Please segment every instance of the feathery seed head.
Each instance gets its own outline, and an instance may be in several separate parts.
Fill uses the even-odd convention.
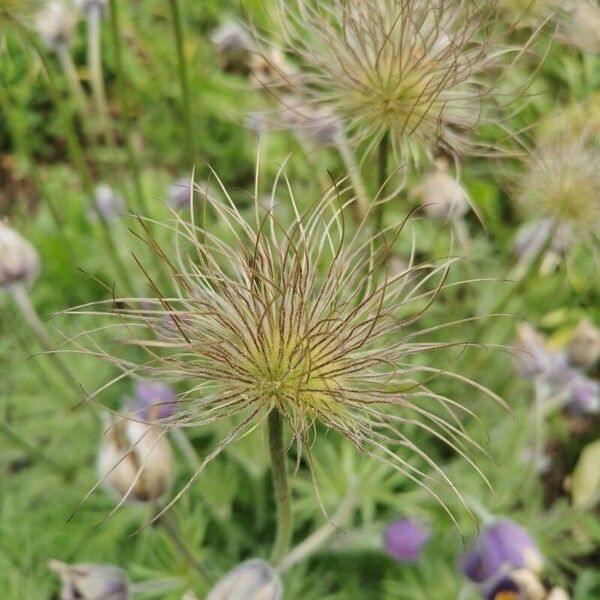
[[[49,49],[56,50],[66,47],[70,44],[76,25],[76,18],[73,12],[64,0],[50,0],[36,16],[35,21],[35,26],[37,31],[44,43]]]
[[[436,389],[442,380],[458,381],[499,400],[479,384],[451,372],[446,362],[443,370],[431,366],[429,354],[458,345],[421,339],[425,333],[411,329],[443,289],[451,260],[411,265],[396,275],[385,274],[385,256],[371,256],[372,239],[362,229],[352,234],[345,229],[341,199],[347,190],[334,186],[302,212],[290,187],[288,202],[280,201],[296,215],[287,227],[275,215],[276,209],[254,199],[254,210],[243,216],[224,189],[219,197],[207,200],[228,233],[201,230],[176,215],[179,233],[174,254],[160,248],[152,237],[147,240],[171,271],[175,292],[168,294],[153,284],[157,296],[152,299],[123,299],[111,308],[112,300],[96,306],[66,312],[82,316],[88,313],[114,319],[111,330],[121,343],[115,345],[94,339],[98,329],[73,341],[83,352],[93,344],[93,353],[134,374],[160,381],[188,380],[190,389],[179,397],[177,412],[164,427],[194,427],[225,420],[237,423],[206,458],[204,465],[226,447],[262,424],[272,409],[280,411],[299,446],[308,452],[317,424],[338,432],[364,453],[399,470],[423,485],[421,470],[411,464],[411,455],[418,455],[447,485],[452,485],[442,470],[409,436],[412,426],[446,443],[477,468],[467,448],[478,446],[455,424],[456,412],[471,412]],[[399,236],[401,226],[387,230]],[[140,351],[139,358],[132,357],[131,349]],[[442,329],[456,323],[440,324]]]
[[[597,242],[600,237],[600,150],[589,145],[583,137],[576,139],[556,140],[539,148],[530,161],[529,168],[521,183],[519,199],[524,210],[536,218],[550,218],[555,227],[568,228],[573,235]]]
[[[563,42],[578,48],[586,52],[596,54],[600,54],[600,4],[595,0],[574,0],[573,2],[564,4],[560,3],[556,15],[558,23],[558,36]]]
[[[239,24],[234,22],[229,22],[219,26],[211,34],[211,41],[216,52],[222,60],[223,68],[228,71],[240,72],[244,73],[248,71],[251,53],[255,51],[255,44],[250,34],[244,27]]]
[[[386,133],[390,134],[395,150],[405,159],[428,155],[440,147],[452,153],[462,154],[470,148],[470,133],[481,119],[485,96],[491,91],[480,76],[500,57],[485,34],[491,13],[486,1],[478,8],[468,0],[453,2],[442,0],[354,0],[315,3],[310,0],[297,0],[293,5],[280,1],[280,16],[287,48],[299,57],[303,69],[293,83],[309,101],[326,106],[344,120],[346,127],[358,141],[368,140],[371,149]]]
[[[40,269],[40,261],[39,256],[35,248],[16,231],[1,221],[0,222],[0,289],[2,288],[20,284],[30,285],[38,276]]]
[[[129,585],[127,577],[121,569],[116,566],[89,564],[68,565],[59,561],[53,560],[49,564],[49,568],[59,576],[62,583],[60,600],[127,600],[130,596],[128,591]]]

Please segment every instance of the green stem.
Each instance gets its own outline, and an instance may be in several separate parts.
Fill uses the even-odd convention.
[[[132,141],[132,126],[130,116],[130,107],[123,65],[119,10],[117,0],[110,0],[110,19],[112,39],[116,70],[117,90],[119,97],[121,106],[123,127],[125,136],[126,151],[130,168],[133,174],[134,188],[138,207],[145,215],[149,214],[147,205],[143,189],[140,166],[136,156]]]
[[[183,113],[186,132],[186,138],[190,163],[193,164],[195,160],[195,152],[194,135],[189,81],[187,60],[186,62],[182,16],[179,4],[179,0],[169,0],[173,23],[174,32],[178,61],[178,69],[181,89],[182,93]]]
[[[72,96],[85,118],[89,116],[89,109],[87,99],[79,78],[78,74],[69,49],[67,45],[61,45],[56,51],[57,57],[61,67],[69,83]]]
[[[101,49],[101,32],[102,10],[101,5],[95,4],[88,11],[87,22],[88,20],[88,62],[90,73],[90,81],[95,104],[98,115],[106,142],[114,146],[114,137],[110,120],[103,73]]]
[[[380,143],[378,151],[378,189],[377,198],[380,202],[385,196],[385,192],[388,176],[389,135],[387,131],[383,136]],[[383,227],[385,207],[387,206],[387,202],[381,202],[375,207],[374,218],[374,231],[376,234],[381,232]]]
[[[277,514],[277,529],[271,557],[272,563],[277,564],[282,559],[290,543],[292,531],[292,516],[291,491],[288,478],[286,454],[283,433],[283,418],[278,408],[273,408],[268,417],[268,433],[272,475]]]

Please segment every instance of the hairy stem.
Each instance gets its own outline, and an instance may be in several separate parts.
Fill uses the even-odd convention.
[[[195,160],[195,149],[193,123],[189,82],[188,66],[185,54],[185,50],[182,15],[180,9],[179,0],[169,0],[172,17],[174,34],[178,60],[178,72],[182,94],[183,114],[186,133],[186,139],[189,156],[189,161],[192,165]]]
[[[268,433],[272,476],[277,515],[277,529],[271,557],[272,563],[277,564],[282,559],[290,543],[292,531],[292,515],[291,492],[288,478],[286,452],[283,435],[283,418],[278,408],[273,408],[268,417]]]
[[[102,8],[97,4],[93,4],[88,11],[87,19],[88,27],[88,63],[90,71],[90,81],[95,104],[98,115],[106,142],[114,146],[114,138],[110,121],[104,81],[104,76],[102,64],[101,43],[101,32]]]
[[[382,231],[384,220],[384,214],[387,203],[380,200],[385,197],[385,192],[388,176],[389,135],[387,131],[382,138],[378,150],[378,187],[377,198],[380,202],[375,208],[374,215],[374,231],[376,234]]]
[[[301,543],[291,550],[276,566],[278,573],[282,574],[298,563],[308,558],[315,552],[347,521],[351,514],[356,500],[354,486],[352,485],[338,512],[326,523],[309,536]]]

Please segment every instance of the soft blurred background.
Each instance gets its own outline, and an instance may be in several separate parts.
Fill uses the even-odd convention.
[[[3,600],[59,599],[59,579],[48,562],[113,564],[124,570],[140,598],[180,599],[189,590],[203,599],[210,587],[199,570],[216,579],[247,558],[267,558],[274,534],[268,457],[261,431],[231,447],[213,463],[168,514],[168,523],[150,523],[155,505],[128,502],[111,515],[116,496],[102,487],[86,496],[99,477],[97,466],[102,427],[84,397],[116,375],[109,366],[82,354],[47,354],[81,329],[77,322],[52,317],[67,308],[110,297],[113,283],[119,294],[152,295],[138,260],[152,273],[154,257],[132,232],[141,226],[128,210],[161,221],[171,218],[171,208],[185,213],[192,167],[197,185],[218,188],[212,167],[242,211],[250,206],[260,136],[260,195],[267,198],[282,163],[300,202],[307,205],[348,167],[336,148],[274,121],[275,97],[256,83],[255,35],[237,28],[250,23],[258,35],[277,41],[274,0],[208,1],[131,0],[109,3],[119,11],[117,24],[106,7],[97,22],[106,107],[102,108],[89,51],[89,6],[74,12],[73,32],[66,26],[67,43],[50,26],[52,17],[19,16],[26,33],[4,18],[0,27],[0,217],[38,250],[41,270],[16,292],[6,281],[0,286],[0,594]],[[600,286],[597,257],[600,187],[589,187],[600,169],[600,6],[591,1],[587,18],[578,20],[576,5],[558,20],[547,7],[528,11],[530,2],[499,2],[494,32],[523,50],[516,64],[504,68],[500,85],[511,105],[502,127],[484,126],[476,135],[505,150],[409,168],[405,187],[387,208],[385,222],[400,221],[419,203],[426,205],[412,225],[415,236],[398,240],[394,260],[407,260],[413,243],[416,257],[463,255],[450,275],[451,281],[474,280],[469,286],[450,287],[420,322],[420,328],[497,311],[505,316],[461,324],[460,338],[526,351],[446,352],[448,367],[493,390],[509,404],[511,412],[481,397],[465,398],[465,387],[447,391],[481,417],[465,419],[465,428],[487,451],[472,457],[490,481],[491,487],[463,460],[423,436],[423,448],[457,484],[473,515],[453,497],[448,497],[457,525],[423,489],[388,469],[363,459],[336,436],[324,436],[314,448],[321,500],[330,515],[339,510],[351,486],[358,500],[349,522],[314,557],[283,574],[286,600],[478,598],[487,592],[465,574],[461,561],[475,539],[500,517],[520,525],[544,563],[536,576],[547,591],[560,587],[574,600],[600,599],[600,391]],[[555,176],[587,178],[575,194],[594,203],[585,236],[570,230],[562,237],[544,212],[548,180]],[[293,478],[296,541],[326,522],[305,464]],[[186,440],[173,440],[175,490],[188,480],[195,462],[221,433],[217,426],[185,431]],[[424,525],[428,541],[414,549],[396,548],[390,525],[405,519]],[[122,379],[104,392],[99,400],[115,411],[141,398],[132,380]],[[590,158],[579,172],[551,156],[535,178],[536,164],[573,137],[570,153]],[[524,570],[520,535],[510,534],[489,551],[508,554],[508,566]],[[187,73],[189,112],[185,110],[173,6],[178,8],[182,51]],[[367,188],[376,191],[375,158],[366,154],[361,166]],[[427,180],[444,172],[463,189],[436,196],[449,180]],[[215,219],[211,226],[227,241],[227,229]],[[0,238],[0,271],[9,251]],[[156,228],[159,239],[168,246],[169,231]],[[67,121],[73,124],[77,143],[70,142]],[[411,534],[399,535],[401,547]]]

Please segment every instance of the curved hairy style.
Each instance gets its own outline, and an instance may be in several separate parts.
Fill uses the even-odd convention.
[[[371,150],[388,132],[397,153],[404,159],[415,158],[442,149],[453,154],[464,154],[473,148],[471,133],[478,122],[489,120],[485,108],[493,86],[482,76],[501,61],[507,50],[493,42],[487,32],[493,14],[488,1],[475,3],[470,0],[355,0],[320,2],[297,0],[291,3],[281,1],[279,12],[287,50],[299,58],[302,70],[296,74],[293,83],[313,103],[326,106],[342,117],[349,131],[358,143],[367,140]]]
[[[561,140],[553,138],[538,149],[530,159],[529,169],[521,184],[520,201],[523,207],[528,213],[537,218],[550,217],[557,226],[564,226],[577,239],[597,242],[600,238],[600,148],[588,142],[587,135],[572,139],[566,138]]]
[[[340,200],[348,191],[335,185],[302,212],[286,179],[292,223],[285,225],[255,198],[253,211],[243,216],[223,188],[219,197],[205,196],[211,211],[227,231],[219,234],[177,217],[169,227],[175,239],[173,252],[160,248],[151,236],[145,239],[167,268],[175,291],[168,294],[147,275],[156,296],[142,299],[114,299],[73,309],[66,313],[93,320],[95,328],[68,340],[76,352],[88,352],[117,366],[122,373],[91,396],[92,400],[112,383],[133,374],[159,381],[187,381],[189,389],[179,397],[177,414],[161,422],[167,430],[174,427],[198,427],[225,420],[232,426],[229,433],[219,442],[179,497],[215,455],[263,423],[270,411],[277,409],[285,418],[293,440],[311,463],[310,448],[324,427],[338,432],[363,452],[428,487],[441,480],[454,487],[442,470],[411,436],[417,430],[450,446],[478,469],[471,455],[478,447],[462,429],[460,416],[474,415],[468,407],[438,391],[444,382],[457,383],[501,401],[478,382],[470,381],[446,368],[431,367],[429,353],[463,344],[430,341],[436,331],[459,323],[444,323],[420,331],[415,325],[444,289],[451,259],[415,264],[394,275],[387,273],[385,256],[371,251],[380,241],[371,239],[363,227],[353,234],[346,230],[343,215],[349,203]],[[401,233],[401,225],[386,230],[388,240]],[[98,327],[99,316],[110,321]]]

